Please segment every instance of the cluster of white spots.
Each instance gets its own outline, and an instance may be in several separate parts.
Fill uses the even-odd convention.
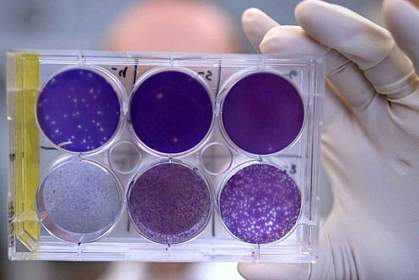
[[[226,225],[235,236],[247,242],[258,244],[263,243],[268,243],[280,239],[290,231],[297,221],[301,204],[301,198],[297,187],[292,179],[284,172],[270,165],[258,164],[243,168],[230,178],[223,190],[220,198],[221,214]]]
[[[91,71],[83,69],[76,69],[62,72],[48,82],[46,86],[41,93],[37,103],[38,109],[37,113],[39,124],[45,135],[55,143],[61,143],[65,148],[70,150],[85,151],[96,148],[109,140],[117,126],[119,119],[120,111],[117,97],[109,83],[103,78]],[[52,105],[46,104],[47,96],[50,100]],[[55,82],[53,89],[49,86]]]

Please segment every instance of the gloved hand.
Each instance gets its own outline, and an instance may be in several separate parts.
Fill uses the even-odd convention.
[[[330,215],[321,230],[318,263],[311,265],[285,264],[239,264],[239,272],[248,279],[340,279],[418,279],[419,271],[419,80],[414,68],[414,62],[419,71],[419,11],[409,2],[402,0],[384,0],[383,14],[388,30],[343,7],[316,0],[306,0],[296,7],[296,17],[300,26],[281,26],[258,9],[249,9],[243,15],[243,27],[251,43],[263,53],[278,53],[288,55],[323,55],[327,64],[327,81],[328,89],[325,99],[324,109],[325,113],[321,152],[322,160],[333,190],[334,204]]]

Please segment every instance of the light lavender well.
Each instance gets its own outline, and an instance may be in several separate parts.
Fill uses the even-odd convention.
[[[77,159],[72,159],[64,162],[56,166],[45,178],[38,189],[36,199],[37,212],[40,219],[45,228],[53,235],[62,240],[77,243],[85,243],[94,241],[103,236],[117,221],[123,206],[123,198],[122,191],[117,180],[108,170],[96,163],[89,161]]]

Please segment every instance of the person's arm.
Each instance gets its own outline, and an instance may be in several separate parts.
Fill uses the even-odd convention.
[[[311,265],[285,264],[239,264],[239,272],[248,279],[375,279],[415,279],[419,274],[419,82],[412,60],[419,67],[419,11],[409,2],[401,0],[385,0],[383,12],[388,30],[343,7],[315,0],[306,0],[296,7],[296,17],[300,26],[282,26],[257,9],[247,10],[243,16],[243,28],[255,48],[263,53],[278,53],[290,55],[322,55],[327,63],[327,91],[324,107],[325,114],[321,156],[332,186],[334,203],[331,213],[321,231],[318,263]]]

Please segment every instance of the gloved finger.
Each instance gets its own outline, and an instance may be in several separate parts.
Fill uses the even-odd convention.
[[[266,33],[272,28],[279,25],[279,24],[270,17],[260,10],[255,8],[250,8],[243,12],[242,17],[242,23],[243,29],[247,37],[252,45],[255,49],[255,50],[259,51],[259,45],[263,38]]]
[[[333,85],[336,90],[335,92],[342,94],[352,109],[362,111],[368,106],[375,95],[374,90],[369,82],[355,64],[344,57],[334,50],[324,46],[308,37],[306,33],[301,27],[295,26],[278,26],[269,30],[262,40],[260,47],[262,53],[278,53],[296,56],[301,55],[307,55],[320,56],[324,58],[326,65],[327,78]]]
[[[412,82],[416,77],[412,62],[396,45],[390,33],[385,29],[350,10],[340,6],[323,2],[318,0],[307,0],[300,3],[296,9],[296,17],[298,22],[311,37],[323,44],[338,51],[346,57],[358,65],[378,93],[385,95],[390,99],[397,99],[402,98],[412,93]]]
[[[302,279],[309,279],[310,269],[309,264],[286,264],[278,263],[280,264],[268,263],[240,263],[238,266],[238,270],[241,275],[245,278],[249,280],[279,280],[291,279],[295,280]]]
[[[404,0],[385,0],[383,6],[383,17],[387,27],[389,29],[398,45],[411,59],[415,65],[417,74],[419,72],[419,33],[418,29],[419,25],[419,9],[409,2]]]

